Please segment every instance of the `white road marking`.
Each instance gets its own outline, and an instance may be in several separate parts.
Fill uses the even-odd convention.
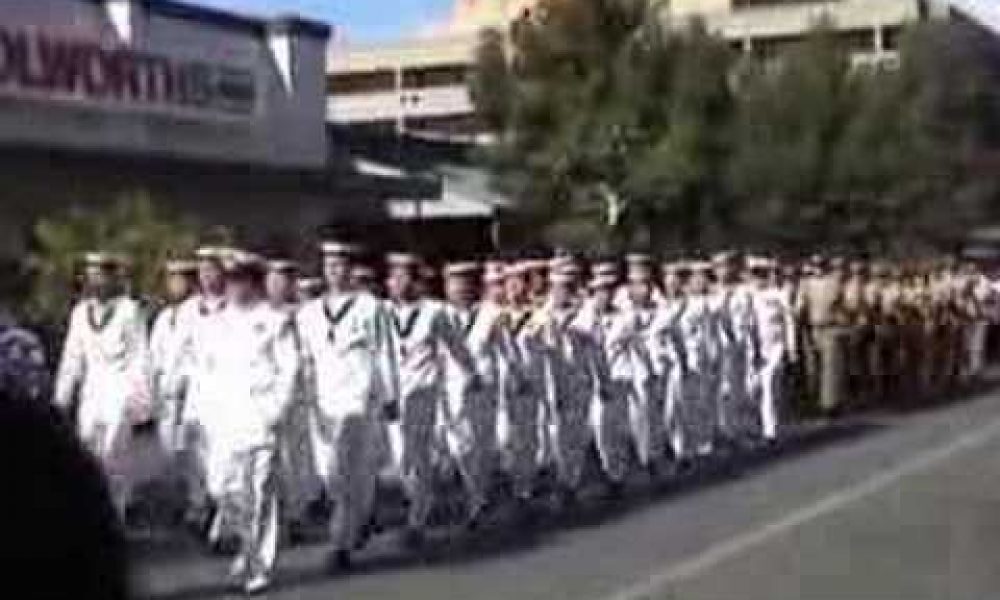
[[[648,579],[636,583],[607,596],[602,600],[642,600],[664,596],[669,586],[699,575],[712,568],[813,520],[838,511],[867,497],[882,491],[898,481],[942,464],[963,452],[985,443],[1000,433],[1000,418],[980,428],[969,432],[952,442],[936,448],[928,450],[897,466],[874,475],[865,480],[832,493],[811,504],[802,507],[780,519],[766,523],[722,541],[691,557],[672,564],[650,575]]]

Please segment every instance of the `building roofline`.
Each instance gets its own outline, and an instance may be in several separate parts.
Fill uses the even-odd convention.
[[[132,0],[143,6],[149,13],[177,19],[197,21],[223,29],[262,36],[272,33],[287,33],[313,37],[324,40],[331,36],[331,27],[327,24],[317,20],[308,19],[295,14],[283,14],[271,19],[246,15],[221,9],[194,4],[183,0]],[[96,4],[105,4],[107,0],[80,0]]]

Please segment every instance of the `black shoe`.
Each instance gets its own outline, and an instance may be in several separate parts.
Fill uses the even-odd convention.
[[[408,527],[404,532],[402,540],[404,547],[410,550],[418,550],[422,548],[426,541],[426,537],[424,531],[418,528],[412,528]]]
[[[332,552],[327,561],[328,567],[331,571],[350,571],[353,565],[352,559],[350,551],[343,549]]]
[[[610,501],[618,501],[624,496],[625,488],[625,482],[608,478],[605,478],[604,483],[604,499]]]

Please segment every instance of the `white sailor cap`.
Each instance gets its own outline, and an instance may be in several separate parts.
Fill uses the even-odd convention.
[[[600,261],[592,265],[591,270],[592,274],[596,277],[601,276],[606,276],[617,277],[619,271],[619,267],[617,263],[613,261]]]
[[[234,273],[252,271],[264,271],[266,264],[262,257],[254,253],[243,250],[235,249],[230,251],[223,261],[223,267],[227,272]]]
[[[296,284],[297,288],[301,293],[310,294],[318,293],[324,287],[324,283],[322,279],[318,277],[302,277],[297,279]]]
[[[493,264],[495,265],[489,267],[484,270],[483,280],[485,284],[496,284],[503,283],[505,280],[506,268],[502,265]]]
[[[472,276],[478,273],[480,269],[480,265],[474,261],[461,261],[447,264],[443,270],[445,277],[463,277]]]
[[[166,261],[164,264],[164,271],[169,274],[190,274],[197,271],[197,265],[196,261],[187,259],[172,259]]]
[[[356,256],[361,254],[362,249],[360,245],[337,240],[325,240],[320,245],[320,249],[323,256]]]
[[[225,261],[229,255],[233,250],[232,248],[223,246],[202,246],[196,250],[195,255],[198,260],[209,261]]]
[[[518,262],[513,262],[508,265],[504,272],[505,277],[509,278],[516,277],[522,277],[528,274],[532,269],[530,261],[516,261]]]
[[[109,252],[92,251],[85,253],[82,257],[82,261],[85,267],[102,268],[113,268],[119,265],[119,256]]]
[[[278,273],[292,273],[298,271],[299,267],[298,262],[288,259],[271,259],[267,261],[267,267],[268,271]]]
[[[693,273],[703,273],[708,271],[712,269],[713,265],[710,261],[699,260],[695,260],[688,263],[689,270]]]
[[[738,257],[736,253],[727,250],[718,252],[712,256],[711,263],[716,266],[731,264]]]
[[[546,271],[549,267],[549,261],[543,258],[533,258],[522,261],[523,266],[530,271]]]
[[[549,271],[549,283],[565,285],[572,284],[578,279],[575,273],[562,269],[554,269]]]
[[[749,256],[746,260],[746,268],[749,270],[769,270],[774,266],[773,262],[768,258],[760,256]]]
[[[633,252],[626,255],[626,262],[631,269],[632,266],[647,265],[652,265],[652,257],[650,254],[643,252]]]
[[[613,274],[602,273],[596,273],[587,284],[592,289],[596,289],[610,287],[614,287],[618,282],[617,276]]]
[[[422,262],[420,258],[416,253],[408,252],[394,252],[386,255],[386,263],[389,267],[404,268],[417,268]]]

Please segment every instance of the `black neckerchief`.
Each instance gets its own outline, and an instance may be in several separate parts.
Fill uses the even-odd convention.
[[[215,312],[219,312],[226,308],[227,302],[225,299],[222,299],[217,309],[213,311],[206,305],[204,297],[199,300],[199,313],[203,316],[208,316]]]
[[[527,310],[524,310],[518,319],[513,322],[512,327],[512,332],[515,337],[519,335],[529,320],[532,314],[531,309]]]
[[[410,313],[409,318],[401,325],[399,320],[397,311],[392,311],[393,322],[397,333],[401,340],[406,340],[411,334],[420,313],[420,306],[416,304]]]
[[[469,318],[467,322],[463,327],[462,333],[464,338],[468,338],[477,320],[478,314],[478,307],[473,307],[469,315]]]
[[[114,301],[109,300],[106,307],[100,307],[104,309],[99,319],[95,317],[95,308],[101,303],[89,303],[87,313],[88,322],[92,330],[96,332],[100,332],[106,327],[113,317],[116,307]]]
[[[336,313],[332,313],[328,301],[323,299],[322,303],[323,311],[328,323],[328,339],[332,344],[336,338],[335,332],[336,328],[347,314],[353,306],[356,298],[352,296],[343,301]]]
[[[580,307],[572,307],[571,306],[572,310],[570,310],[562,324],[560,325],[560,329],[565,331],[573,321],[576,317]]]

